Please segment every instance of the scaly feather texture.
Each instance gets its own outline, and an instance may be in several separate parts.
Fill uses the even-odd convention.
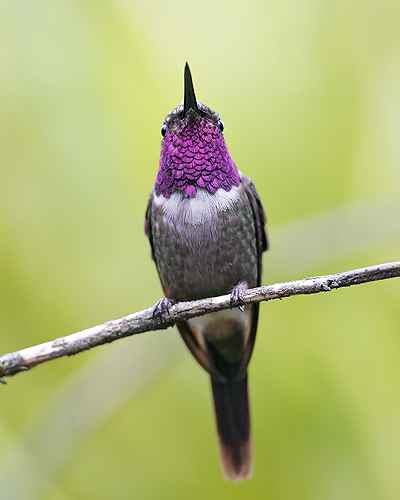
[[[198,187],[207,189],[211,192],[215,192],[219,188],[229,191],[233,185],[238,186],[240,181],[239,173],[229,153],[223,136],[217,127],[212,122],[191,122],[182,129],[177,127],[166,136],[163,142],[160,161],[160,167],[155,186],[156,194],[168,197],[174,192],[178,190],[186,192],[187,196],[193,196],[196,192]]]

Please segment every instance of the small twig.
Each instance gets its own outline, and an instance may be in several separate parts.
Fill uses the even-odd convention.
[[[112,321],[48,342],[0,356],[0,381],[6,383],[2,377],[9,376],[55,358],[73,355],[96,346],[112,342],[117,339],[148,331],[168,328],[176,323],[195,317],[229,308],[233,306],[238,307],[241,303],[231,303],[231,295],[217,297],[187,302],[182,302],[174,304],[163,314],[161,318],[154,314],[154,307],[135,313],[117,320]],[[400,261],[357,269],[331,275],[306,278],[306,279],[264,286],[244,291],[242,297],[245,303],[259,302],[296,295],[324,292],[338,288],[396,277],[400,277]]]

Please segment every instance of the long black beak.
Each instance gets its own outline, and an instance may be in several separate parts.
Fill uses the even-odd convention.
[[[183,114],[185,117],[189,109],[193,109],[197,114],[200,114],[197,104],[193,83],[191,74],[188,63],[186,63],[184,71],[184,107]]]

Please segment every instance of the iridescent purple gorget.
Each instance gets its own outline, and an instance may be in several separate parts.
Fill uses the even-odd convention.
[[[229,153],[222,133],[214,122],[216,114],[203,104],[198,101],[198,107],[211,117],[205,116],[201,119],[196,118],[194,113],[179,126],[174,118],[178,116],[182,105],[175,110],[165,119],[169,129],[164,138],[162,145],[159,169],[155,185],[155,191],[158,196],[162,195],[167,198],[175,191],[184,191],[188,197],[194,196],[199,188],[204,188],[213,193],[219,188],[229,191],[234,185],[238,186],[240,182],[240,175]]]

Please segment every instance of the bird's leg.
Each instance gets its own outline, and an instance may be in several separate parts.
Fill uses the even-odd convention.
[[[164,317],[167,313],[170,318],[171,315],[169,310],[176,302],[175,300],[164,297],[157,301],[157,302],[154,307],[153,312],[153,318],[158,317],[158,318],[161,322],[165,321]]]
[[[243,312],[244,310],[245,302],[243,298],[243,291],[247,290],[249,287],[248,288],[248,283],[244,281],[240,281],[233,289],[231,292],[230,301],[230,308],[232,309],[235,303],[239,303],[238,308]]]

